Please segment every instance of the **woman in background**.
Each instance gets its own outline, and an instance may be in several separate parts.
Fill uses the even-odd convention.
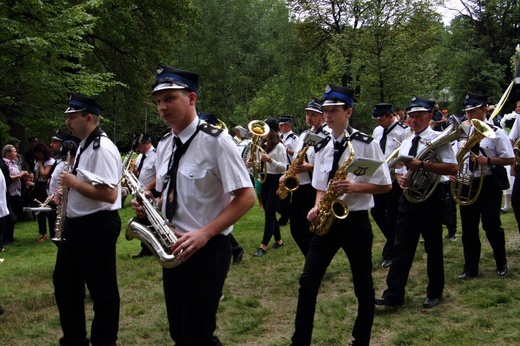
[[[276,249],[283,245],[280,232],[280,228],[276,216],[276,210],[281,200],[276,193],[279,186],[279,179],[285,173],[287,165],[287,158],[285,146],[281,142],[279,135],[279,123],[275,118],[270,118],[265,121],[271,130],[263,139],[262,147],[264,151],[259,157],[267,166],[267,177],[265,181],[261,186],[261,197],[264,210],[264,217],[265,221],[263,238],[259,248],[253,256],[260,257],[266,254],[268,245],[271,238],[274,234],[275,242],[273,249]]]

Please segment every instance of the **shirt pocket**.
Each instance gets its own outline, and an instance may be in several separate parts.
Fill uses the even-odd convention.
[[[207,179],[205,179],[207,175],[207,170],[199,166],[184,166],[179,168],[178,185],[177,190],[181,193],[188,197],[200,197],[204,195],[207,190],[206,185]]]

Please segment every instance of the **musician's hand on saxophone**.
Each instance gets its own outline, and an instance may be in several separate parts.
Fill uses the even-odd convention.
[[[131,203],[131,207],[135,212],[136,216],[141,219],[143,219],[147,216],[141,205],[141,201],[137,198],[133,198],[130,202]],[[150,191],[145,191],[144,195],[159,211],[162,204],[162,199],[161,197],[157,198],[154,198],[152,192]]]
[[[172,254],[181,262],[185,262],[197,251],[206,245],[206,244],[211,238],[208,232],[203,228],[197,230],[184,233],[182,233],[175,231],[176,237],[177,235],[177,240],[171,247]]]
[[[63,187],[74,188],[80,183],[80,180],[74,174],[67,172],[63,169],[59,176],[58,184]]]
[[[318,215],[318,208],[319,207],[315,206],[314,207],[310,209],[307,216],[307,220],[310,222],[312,222],[317,219]]]
[[[301,165],[298,165],[294,166],[294,169],[296,173],[301,173],[311,171],[313,170],[314,165],[310,163],[304,161]]]
[[[343,194],[355,192],[355,184],[354,184],[350,181],[351,180],[347,178],[345,179],[339,180],[331,182],[331,185],[339,195]]]

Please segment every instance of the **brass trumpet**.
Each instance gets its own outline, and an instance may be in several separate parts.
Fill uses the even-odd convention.
[[[267,177],[267,164],[260,159],[261,154],[265,152],[263,148],[258,145],[261,136],[267,135],[270,131],[270,129],[266,122],[259,120],[254,120],[248,123],[248,129],[253,133],[253,137],[251,143],[251,155],[250,159],[252,163],[253,173],[254,178],[261,183],[264,183]]]

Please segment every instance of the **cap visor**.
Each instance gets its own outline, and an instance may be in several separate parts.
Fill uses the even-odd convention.
[[[325,100],[322,106],[330,106],[341,105],[345,105],[346,103],[344,102],[332,100]]]

